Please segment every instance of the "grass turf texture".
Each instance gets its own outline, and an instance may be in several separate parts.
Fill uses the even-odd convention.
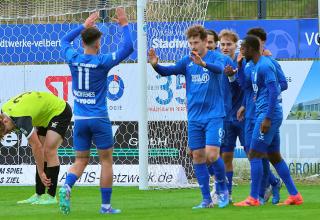
[[[72,193],[72,200],[71,213],[66,216],[60,213],[58,205],[41,206],[37,205],[17,205],[16,202],[22,199],[26,199],[34,193],[34,187],[0,187],[0,219],[52,219],[56,220],[61,219],[127,219],[136,219],[140,220],[145,219],[151,220],[156,219],[170,220],[171,219],[229,219],[245,220],[256,219],[260,220],[267,219],[300,219],[298,220],[306,219],[311,220],[318,219],[320,215],[320,185],[299,185],[298,187],[304,198],[305,203],[300,206],[280,207],[269,204],[259,207],[236,207],[232,206],[222,209],[215,207],[211,209],[191,210],[192,206],[196,205],[201,202],[199,189],[180,189],[140,191],[135,187],[114,187],[112,201],[113,206],[122,210],[121,214],[107,216],[99,214],[100,202],[100,195],[98,187],[75,187]],[[233,197],[234,201],[239,201],[245,199],[249,192],[249,185],[234,186],[234,193]],[[281,191],[281,201],[288,196],[284,186]]]

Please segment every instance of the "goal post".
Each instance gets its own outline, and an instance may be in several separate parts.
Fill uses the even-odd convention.
[[[140,190],[144,190],[148,189],[148,127],[147,101],[147,54],[146,56],[147,48],[147,25],[146,16],[147,0],[137,0],[137,40],[138,62],[138,73],[140,77],[140,101],[139,129],[139,177],[140,175],[139,188]]]

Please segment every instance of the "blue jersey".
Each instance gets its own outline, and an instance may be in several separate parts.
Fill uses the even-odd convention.
[[[246,109],[245,116],[246,119],[255,119],[255,112],[254,93],[252,88],[251,79],[251,75],[252,69],[254,66],[253,62],[251,61],[247,63],[244,61],[243,65],[245,65],[244,70],[242,69],[239,70],[239,74],[241,77],[241,84],[240,82],[243,92],[244,90],[244,96],[242,104],[245,108]],[[284,73],[279,63],[275,59],[270,56],[266,56],[266,58],[270,59],[276,70],[276,77],[278,81],[280,88],[281,92],[287,89],[288,88],[288,84]],[[278,99],[281,104],[282,101],[281,94],[280,93]]]
[[[245,108],[245,118],[248,119],[254,119],[256,118],[255,111],[256,110],[255,106],[254,97],[254,93],[252,88],[251,77],[252,70],[254,66],[253,62],[252,61],[246,62],[244,59],[242,66],[243,67],[238,70],[238,75],[240,83],[243,93],[243,99],[242,104]]]
[[[185,76],[186,82],[187,109],[188,113],[188,121],[201,121],[216,118],[220,118],[225,116],[224,104],[221,87],[222,74],[224,66],[224,59],[222,55],[214,51],[208,51],[206,55],[201,59],[208,65],[205,67],[200,66],[191,61],[190,56],[186,56],[176,63],[175,65],[167,66],[156,65],[155,69],[161,76],[176,75],[181,74]]]
[[[270,59],[276,70],[276,77],[278,81],[280,90],[281,92],[283,91],[287,90],[288,86],[288,84],[284,73],[280,65],[277,60],[276,60],[270,56],[265,56]],[[282,103],[282,97],[281,93],[280,93],[278,97],[279,102]]]
[[[225,119],[225,121],[235,121],[237,120],[236,116],[237,112],[240,107],[242,103],[243,96],[243,92],[239,89],[239,85],[237,80],[230,82],[228,78],[225,74],[223,74],[222,81],[222,90],[224,98],[224,105],[226,114]],[[234,70],[235,69],[237,68],[237,62],[236,57],[233,61],[229,56],[224,55],[225,59],[225,61],[224,65],[227,66],[227,65],[232,66]]]
[[[270,104],[269,101],[269,92],[267,86],[268,83],[275,82],[277,83],[278,87],[276,87],[278,96],[280,94],[280,90],[276,74],[276,70],[271,60],[265,56],[261,56],[259,60],[252,69],[251,76],[252,86],[254,94],[254,98],[256,106],[256,117],[263,113],[267,113]],[[273,120],[274,119],[282,118],[282,108],[280,105],[279,100],[275,99],[276,104],[272,116]]]
[[[63,53],[70,68],[72,77],[72,88],[74,99],[74,115],[79,116],[92,118],[97,117],[108,117],[106,100],[107,92],[107,78],[109,70],[118,64],[133,52],[133,46],[128,26],[124,26],[123,29],[125,42],[122,48],[116,52],[105,54],[92,55],[79,53],[72,48],[71,43],[84,29],[83,24],[62,38],[61,43]]]

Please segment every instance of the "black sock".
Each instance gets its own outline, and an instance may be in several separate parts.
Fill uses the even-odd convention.
[[[36,176],[35,180],[36,184],[36,194],[41,195],[45,193],[45,187],[40,178],[39,175],[37,168],[36,166]],[[44,162],[44,170],[46,173],[47,166],[47,162]]]
[[[56,193],[57,184],[58,180],[58,177],[60,169],[60,164],[59,166],[49,167],[47,167],[47,173],[46,171],[47,178],[51,179],[51,186],[48,188],[47,193],[52,196],[55,197]]]

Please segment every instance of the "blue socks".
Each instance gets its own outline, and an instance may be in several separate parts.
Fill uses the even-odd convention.
[[[71,189],[75,183],[76,182],[78,178],[75,174],[71,173],[68,173],[66,177],[65,184],[66,185],[68,185]]]
[[[213,164],[212,163],[209,165],[207,165],[209,173],[210,176],[214,176],[215,175],[214,170]],[[217,181],[215,180],[214,184],[216,185],[214,186],[216,190],[217,193],[219,191],[219,187]]]
[[[290,195],[297,195],[298,193],[298,192],[292,179],[287,165],[284,160],[281,160],[280,162],[274,165],[274,167],[276,170],[278,174],[282,180],[284,182],[287,189]]]
[[[269,176],[269,184],[273,185],[271,186],[276,186],[278,183],[279,179],[273,174],[271,170],[270,169]]]
[[[102,203],[103,204],[110,204],[112,192],[112,188],[100,188]]]
[[[263,170],[262,159],[260,158],[254,158],[250,160],[251,172],[251,189],[250,196],[256,199],[258,199],[261,182],[263,174]]]
[[[269,179],[270,167],[269,160],[265,158],[262,159],[263,172],[261,182],[259,194],[260,197],[264,198],[265,193],[266,189],[269,184]]]
[[[213,169],[214,167],[215,179],[216,180],[218,187],[217,186],[218,193],[219,193],[223,192],[227,190],[226,181],[226,179],[225,166],[223,161],[222,158],[219,157],[216,161],[212,163]]]
[[[233,171],[228,171],[227,170],[226,175],[228,181],[227,186],[229,193],[230,196],[232,193],[232,183],[233,175]]]
[[[208,165],[208,171],[210,175],[210,176],[214,176],[215,175],[214,170],[213,164],[209,164],[211,165]]]
[[[206,163],[201,163],[203,164],[194,164],[194,168],[195,174],[199,184],[200,189],[202,194],[203,200],[206,200],[210,202],[212,201],[210,194],[209,178],[209,174],[208,169]]]

